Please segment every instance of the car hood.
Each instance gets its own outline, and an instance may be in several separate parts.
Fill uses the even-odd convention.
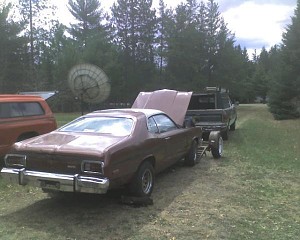
[[[192,92],[182,92],[174,90],[164,89],[163,90],[159,90],[151,92],[140,92],[133,104],[131,108],[155,109],[160,110],[164,112],[168,115],[179,125],[183,125],[186,113],[192,94]]]
[[[16,150],[21,151],[34,151],[52,153],[69,153],[80,154],[97,155],[101,155],[103,152],[105,150],[111,146],[116,144],[126,138],[126,137],[113,136],[109,135],[97,135],[89,133],[79,133],[55,132],[57,131],[17,143],[16,142],[14,146]]]

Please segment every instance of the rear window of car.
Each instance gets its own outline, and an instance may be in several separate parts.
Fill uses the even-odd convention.
[[[66,125],[59,129],[59,131],[74,132],[92,132],[104,134],[110,134],[118,136],[125,136],[129,135],[132,131],[133,126],[134,122],[133,120],[129,118],[111,117],[81,117]]]
[[[21,117],[34,116],[43,115],[45,114],[44,110],[40,104],[41,103],[35,102],[12,102],[8,103],[0,103],[0,118],[8,118]]]

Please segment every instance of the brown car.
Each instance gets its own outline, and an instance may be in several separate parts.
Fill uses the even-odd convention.
[[[173,120],[163,111],[151,109],[130,108],[132,109],[120,109],[96,111],[80,117],[59,129],[48,134],[30,139],[14,144],[12,151],[5,158],[5,168],[2,169],[1,174],[4,178],[21,185],[28,185],[40,187],[45,191],[57,191],[74,192],[97,193],[101,194],[106,193],[108,189],[126,185],[135,196],[145,197],[150,195],[153,189],[155,174],[170,166],[180,159],[185,158],[185,164],[193,166],[196,162],[198,157],[197,152],[198,146],[201,142],[201,129],[194,127],[182,127],[185,114],[185,110],[177,114],[177,121]],[[179,93],[170,92],[162,95],[166,98],[161,106],[166,107],[170,102],[168,111],[171,115],[179,110],[172,111],[172,105],[175,101],[167,101],[171,98],[177,98],[179,102],[189,101],[190,95],[185,96]],[[188,106],[188,102],[180,104],[179,108]],[[154,97],[152,103],[156,102]],[[138,100],[139,104],[143,102]]]
[[[56,121],[52,112],[45,100],[39,96],[11,94],[13,95],[0,95],[0,131],[1,135],[0,142],[0,168],[2,164],[3,158],[13,143],[36,136],[47,133],[56,129]]]
[[[90,113],[75,120],[69,124],[51,133],[15,144],[12,152],[5,157],[6,167],[2,169],[2,176],[22,185],[32,185],[47,189],[72,192],[105,193],[110,188],[131,183],[131,190],[138,196],[148,195],[152,192],[154,180],[154,173],[161,171],[186,155],[187,163],[196,161],[196,151],[201,135],[201,130],[197,128],[181,128],[163,112],[156,110],[119,109],[121,110],[107,110]]]

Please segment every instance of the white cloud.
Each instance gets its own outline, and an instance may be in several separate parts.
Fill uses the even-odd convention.
[[[248,1],[236,7],[231,8],[222,14],[224,18],[226,23],[228,24],[228,28],[234,32],[237,39],[247,40],[247,48],[256,46],[260,48],[264,46],[268,48],[272,46],[281,42],[282,33],[284,32],[286,22],[288,21],[293,14],[294,9],[292,6],[269,4],[257,4],[252,1]],[[260,46],[259,44],[265,44]]]

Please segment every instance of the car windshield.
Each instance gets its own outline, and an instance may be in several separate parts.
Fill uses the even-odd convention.
[[[72,132],[92,132],[104,134],[110,134],[118,136],[126,136],[130,134],[132,130],[133,126],[133,120],[129,118],[105,117],[81,117],[59,129],[59,131]]]

